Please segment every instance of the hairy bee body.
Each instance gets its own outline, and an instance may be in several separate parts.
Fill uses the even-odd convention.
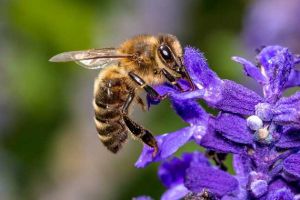
[[[116,65],[108,67],[100,72],[98,77],[95,81],[94,88],[94,99],[95,121],[100,140],[109,150],[115,153],[121,148],[122,143],[126,141],[129,132],[126,127],[122,119],[122,109],[126,101],[128,94],[134,90],[136,97],[140,91],[136,84],[128,78],[128,72],[133,71],[149,84],[153,85],[161,83],[164,81],[163,76],[155,74],[155,70],[158,66],[155,56],[156,47],[158,46],[159,42],[156,37],[148,35],[144,35],[142,36],[137,36],[121,44],[119,49],[120,53],[136,55],[137,59],[123,59]]]
[[[158,84],[164,82],[164,77],[154,72],[159,69],[160,63],[159,59],[157,59],[156,50],[159,45],[159,40],[157,37],[149,35],[140,35],[126,41],[120,45],[119,51],[122,53],[135,55],[135,59],[126,59],[120,60],[119,65],[122,69],[128,73],[130,71],[134,71],[149,84],[153,85],[154,84]]]
[[[122,143],[126,141],[128,135],[128,131],[125,125],[122,120],[122,109],[129,93],[131,89],[129,85],[127,84],[126,79],[118,70],[113,70],[118,66],[113,66],[100,73],[99,77],[95,80],[94,89],[94,98],[93,103],[95,114],[95,122],[97,131],[99,135],[99,138],[104,145],[111,151],[115,153],[121,148]]]
[[[161,101],[164,97],[159,95],[151,85],[159,84],[167,81],[182,90],[181,86],[177,82],[177,78],[186,78],[191,84],[191,81],[182,63],[182,49],[179,42],[176,37],[168,34],[158,35],[159,36],[146,35],[142,35],[134,37],[124,42],[117,48],[94,49],[82,51],[74,51],[61,53],[51,58],[50,61],[55,62],[64,62],[73,61],[82,66],[91,69],[102,69],[95,81],[94,86],[94,96],[93,105],[95,113],[95,121],[96,127],[100,140],[110,151],[114,153],[118,152],[127,138],[129,133],[154,149],[154,154],[158,153],[158,146],[156,141],[152,134],[129,118],[129,109],[133,102],[140,104],[144,108],[143,100],[139,97],[139,93],[143,90],[149,95]]]

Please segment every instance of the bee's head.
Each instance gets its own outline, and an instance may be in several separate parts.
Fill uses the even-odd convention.
[[[182,54],[182,48],[178,40],[175,36],[168,34],[164,34],[159,36],[159,44],[157,48],[157,52],[159,59],[164,66],[183,77],[185,77],[186,71],[185,73],[185,68],[183,64]]]

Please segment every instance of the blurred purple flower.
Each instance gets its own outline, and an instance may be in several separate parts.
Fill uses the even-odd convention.
[[[135,197],[131,200],[153,200],[151,197],[147,196],[137,196],[139,197]]]
[[[262,45],[279,44],[285,46],[289,46],[290,49],[296,52],[300,52],[300,28],[299,24],[300,12],[300,0],[291,0],[287,1],[283,0],[257,0],[253,2],[248,10],[244,24],[244,32],[243,34],[247,45],[249,49],[253,49],[261,46]]]
[[[299,81],[295,77],[299,73],[294,66],[299,62],[299,58],[293,54],[286,48],[279,46],[267,46],[256,56],[257,66],[243,58],[233,56],[233,60],[243,65],[245,74],[258,82],[262,87],[264,97],[262,97],[244,86],[229,80],[222,80],[209,68],[202,53],[190,47],[185,48],[184,60],[191,77],[197,88],[195,91],[181,93],[168,84],[156,87],[160,94],[169,94],[173,108],[182,119],[191,125],[169,134],[157,136],[160,152],[153,158],[151,149],[145,146],[136,166],[143,167],[154,161],[163,161],[174,154],[179,148],[189,141],[193,141],[209,150],[224,153],[234,153],[234,168],[236,173],[235,177],[202,162],[196,165],[190,166],[191,159],[187,159],[187,155],[183,155],[183,160],[174,159],[163,164],[159,173],[161,178],[161,170],[168,172],[162,180],[169,190],[163,195],[164,199],[178,199],[189,192],[200,193],[207,190],[213,197],[225,199],[281,199],[288,199],[299,193],[300,170],[299,169],[300,162],[300,91],[288,97],[282,97],[284,90],[290,87],[299,86]],[[217,116],[213,116],[205,111],[198,103],[197,99],[204,99],[208,105],[220,111]],[[185,82],[181,81],[182,87],[187,87]],[[148,99],[150,105],[157,102]]]

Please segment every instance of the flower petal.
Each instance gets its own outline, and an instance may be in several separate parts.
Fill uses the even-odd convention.
[[[286,188],[282,188],[280,189],[279,189],[275,191],[269,192],[267,197],[266,200],[294,200],[294,195],[291,191],[290,189]]]
[[[227,200],[239,199],[249,199],[247,198],[248,194],[248,190],[247,186],[249,179],[249,174],[251,171],[251,161],[248,155],[246,154],[233,154],[233,167],[236,175],[235,176],[239,183],[239,192],[236,196],[232,197],[222,198],[222,200],[223,200],[223,198]]]
[[[236,175],[241,176],[246,176],[250,173],[251,169],[251,162],[250,158],[246,155],[240,154],[234,154],[233,157],[233,164]]]
[[[245,144],[249,144],[253,143],[253,136],[252,132],[248,129],[246,120],[243,118],[233,114],[227,113],[222,113],[216,118],[215,123],[215,128],[219,133],[220,131],[221,135],[230,140],[238,143]]]
[[[297,92],[289,97],[282,97],[276,104],[274,109],[273,110],[273,121],[281,125],[287,125],[291,126],[298,127],[300,128],[300,91]]]
[[[285,172],[289,175],[291,175],[297,178],[298,179],[300,179],[300,153],[296,153],[298,154],[293,154],[289,156],[289,157],[284,160],[283,164],[283,168]]]
[[[296,70],[291,70],[291,72],[288,80],[285,86],[285,88],[296,87],[296,86],[300,86],[300,71]]]
[[[235,153],[237,154],[242,153],[244,152],[244,148],[243,145],[238,144],[231,141],[225,138],[214,130],[214,122],[212,118],[211,118],[209,122],[210,123],[208,127],[207,132],[198,143],[199,144],[204,147],[210,150],[213,150],[218,152],[229,153]]]
[[[221,97],[216,103],[214,99],[204,99],[212,106],[224,111],[240,114],[245,115],[253,115],[255,111],[255,105],[256,105],[264,100],[257,94],[253,91],[239,84],[229,80],[224,80],[222,86],[221,93]]]
[[[275,144],[276,147],[283,148],[287,149],[290,148],[300,147],[300,129],[291,128],[287,130],[281,135],[281,136],[279,141]]]
[[[163,162],[161,166],[159,167],[158,174],[162,183],[168,188],[172,187],[172,185],[176,185],[182,183],[185,172],[185,171],[188,167],[190,163],[188,162],[184,162],[178,158],[173,158],[173,159],[169,161]]]
[[[244,154],[234,154],[233,157],[233,165],[236,176],[236,177],[239,181],[241,186],[242,185],[244,188],[246,185],[248,180],[248,176],[251,171],[251,161],[248,155]]]
[[[196,99],[200,99],[204,98],[204,97],[207,92],[203,89],[199,89],[199,90],[190,91],[181,93],[177,93],[176,95],[172,95],[173,99],[175,97],[176,99],[187,100],[191,99],[195,100]]]
[[[157,162],[165,159],[172,155],[174,153],[182,146],[186,143],[192,138],[193,134],[203,130],[203,128],[202,127],[194,126],[189,126],[191,127],[186,127],[174,132],[157,136],[156,137],[157,142],[159,149],[159,151],[155,157],[152,156],[154,150],[146,145],[144,145],[143,150],[135,165],[137,168],[141,168],[145,167],[152,162]],[[204,132],[202,133],[197,133],[203,135],[206,133]]]
[[[181,184],[179,184],[173,187],[172,187],[169,189],[162,195],[161,200],[177,200],[181,199],[190,192],[189,191],[186,187],[185,187],[183,183]]]
[[[280,178],[277,179],[269,184],[269,190],[267,198],[267,200],[293,200],[294,198],[294,194],[291,192],[290,187],[285,181]]]
[[[181,159],[175,157],[172,160],[163,162],[159,168],[158,173],[160,179],[164,185],[168,188],[172,187],[175,185],[183,183],[184,178],[186,170],[186,169],[190,167],[190,165],[197,165],[210,166],[210,164],[206,157],[201,153],[199,152],[196,152],[192,153],[187,153],[183,154]]]
[[[183,100],[176,98],[172,98],[172,106],[176,112],[183,120],[191,125],[202,125],[207,124],[208,116],[208,115],[205,110],[201,107],[199,103],[193,100]]]
[[[185,181],[184,183],[187,188],[193,192],[200,192],[204,189],[208,190],[217,196],[221,197],[227,194],[233,193],[237,191],[238,189],[238,181],[232,176],[226,172],[225,172],[221,170],[212,168],[213,167],[201,166],[196,166],[196,165],[187,169],[186,174]]]
[[[260,103],[255,106],[255,115],[259,117],[261,120],[266,121],[271,121],[273,117],[273,105],[263,102],[265,103]]]
[[[269,185],[269,191],[273,192],[280,189],[285,187],[289,187],[287,183],[281,178],[276,178],[276,179],[272,181]]]
[[[191,47],[187,47],[185,48],[184,59],[184,63],[186,66],[188,72],[193,82],[196,86],[199,89],[206,88],[210,88],[218,86],[220,84],[220,80],[216,73],[210,69],[206,61],[206,59],[200,51]]]
[[[167,158],[177,151],[179,148],[185,144],[190,140],[194,133],[198,131],[198,127],[196,126],[189,126],[191,127],[186,127],[174,132],[169,134],[165,137],[164,138],[161,145],[160,154],[161,159],[163,159]],[[206,133],[202,133],[203,135]],[[201,129],[199,130],[202,130],[202,126]]]
[[[153,157],[153,155],[154,149],[148,146],[149,145],[144,145],[143,148],[142,152],[139,157],[135,164],[135,167],[139,168],[143,168],[150,164],[152,162],[156,162],[161,160],[160,156],[160,152],[161,146],[163,140],[167,135],[168,134],[164,134],[155,137],[159,148],[159,151],[155,157]]]
[[[266,82],[266,80],[264,76],[261,73],[259,69],[259,68],[254,65],[249,61],[245,59],[240,57],[235,56],[231,59],[243,65],[245,74],[250,77],[257,81],[260,84],[262,84]]]
[[[262,73],[265,77],[267,79],[267,83],[264,87],[264,92],[267,99],[269,99],[269,102],[273,102],[277,100],[281,96],[286,83],[287,83],[291,71],[294,67],[294,58],[288,49],[280,46],[266,46],[256,57],[261,66]]]
[[[297,182],[289,182],[285,180],[281,177],[277,176],[277,178],[273,179],[269,184],[269,189],[268,187],[269,195],[270,195],[281,189],[286,188],[290,189],[292,191],[290,192],[296,193],[296,194],[300,192],[299,183],[299,181],[297,185]]]

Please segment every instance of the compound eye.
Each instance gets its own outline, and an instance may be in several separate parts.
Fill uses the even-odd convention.
[[[172,56],[171,51],[169,47],[165,45],[161,45],[159,48],[159,51],[162,57],[165,61],[170,61],[172,60]]]

